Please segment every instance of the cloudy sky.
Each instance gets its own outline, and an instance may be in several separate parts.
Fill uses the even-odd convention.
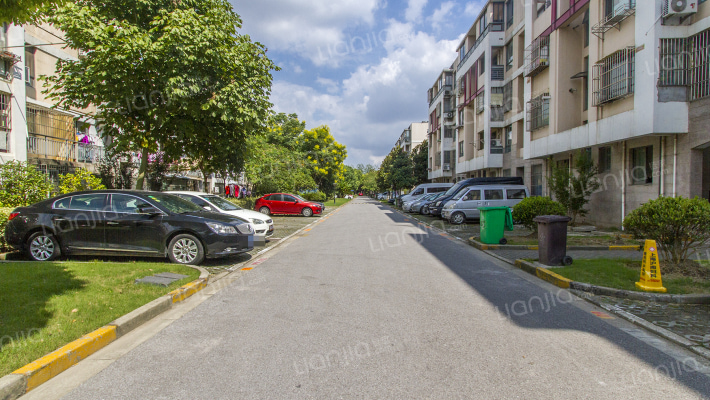
[[[300,119],[306,121],[308,129],[324,124],[329,125],[336,140],[347,146],[348,156],[346,164],[355,166],[360,163],[378,164],[390,150],[402,132],[411,122],[427,121],[426,89],[433,85],[440,72],[454,61],[456,47],[480,11],[483,0],[456,0],[446,1],[422,0],[229,0],[244,22],[241,32],[266,45],[269,57],[283,69],[275,73],[271,100],[277,112],[297,113]]]

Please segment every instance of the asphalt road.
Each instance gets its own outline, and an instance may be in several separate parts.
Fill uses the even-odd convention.
[[[427,399],[650,398],[698,399],[710,396],[710,370],[696,357],[626,322],[604,315],[600,310],[566,292],[508,266],[452,238],[427,230],[376,201],[357,199],[284,244],[251,270],[232,277],[225,288],[213,287],[175,311],[159,317],[30,393],[27,398],[110,399],[299,399],[304,398]]]

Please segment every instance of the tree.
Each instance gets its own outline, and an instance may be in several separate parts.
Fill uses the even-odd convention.
[[[68,46],[81,50],[84,56],[77,60],[60,60],[57,65],[57,74],[46,79],[50,84],[49,94],[61,107],[82,109],[93,105],[98,107],[97,119],[102,123],[104,133],[114,138],[111,146],[118,151],[138,150],[142,153],[136,186],[143,188],[150,153],[163,151],[171,158],[188,157],[203,163],[206,170],[219,166],[224,171],[239,169],[247,136],[262,129],[271,105],[268,101],[274,64],[266,57],[265,47],[236,32],[242,22],[226,0],[155,0],[148,2],[77,0],[62,7],[50,17],[50,22],[65,33]]]
[[[553,165],[550,176],[548,178],[548,185],[556,200],[564,206],[567,210],[568,214],[572,219],[571,224],[575,223],[578,216],[584,217],[589,212],[585,208],[589,201],[590,196],[600,187],[600,183],[597,177],[598,169],[594,164],[588,152],[580,151],[574,155],[574,161],[575,173],[571,172],[566,168]]]
[[[64,194],[78,191],[97,190],[106,189],[106,186],[102,183],[101,179],[92,174],[87,169],[79,168],[73,173],[64,174],[60,176],[60,182],[59,186],[60,194]]]
[[[343,163],[347,155],[345,146],[336,142],[330,132],[330,128],[326,124],[310,130],[305,130],[299,139],[301,150],[306,154],[310,164],[313,178],[320,190],[331,196],[335,189],[335,184],[342,173]]]
[[[5,23],[12,23],[20,25],[27,23],[35,23],[51,8],[63,4],[63,0],[3,0],[0,9],[0,24]]]
[[[412,187],[415,183],[415,179],[412,172],[412,161],[409,155],[401,148],[397,147],[390,152],[391,160],[390,158],[389,169],[386,178],[388,185],[396,192],[399,190]]]
[[[36,167],[23,162],[12,160],[0,165],[0,206],[5,207],[16,207],[27,206],[46,199],[53,192],[54,188],[45,175],[38,171]]]
[[[415,185],[428,182],[428,140],[425,140],[415,148],[412,152],[413,174],[415,182]]]
[[[341,195],[350,194],[355,191],[360,191],[362,183],[363,175],[362,171],[356,168],[346,165],[343,170],[342,177],[337,183],[338,191]]]

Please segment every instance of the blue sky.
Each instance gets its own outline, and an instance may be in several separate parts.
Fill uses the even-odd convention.
[[[348,154],[346,164],[355,166],[360,163],[378,164],[389,152],[401,133],[411,123],[427,120],[426,90],[433,84],[441,70],[450,66],[456,55],[456,47],[478,14],[484,1],[379,0],[230,0],[235,10],[244,20],[242,31],[269,48],[268,56],[283,69],[275,73],[271,99],[276,112],[297,113],[300,119],[306,121],[309,129],[322,124],[328,124],[336,140],[347,146]]]

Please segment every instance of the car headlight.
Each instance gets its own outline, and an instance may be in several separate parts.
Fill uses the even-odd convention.
[[[264,221],[259,219],[254,218],[250,220],[255,224],[260,225],[260,224],[264,224]]]
[[[237,224],[237,228],[241,234],[253,234],[254,232],[254,230],[251,224],[247,223],[243,223],[238,225]]]
[[[235,227],[218,223],[206,222],[207,226],[214,232],[218,234],[237,234],[237,229],[236,231]]]
[[[443,207],[446,209],[450,209],[454,208],[454,203],[450,203],[452,204],[448,204]]]

